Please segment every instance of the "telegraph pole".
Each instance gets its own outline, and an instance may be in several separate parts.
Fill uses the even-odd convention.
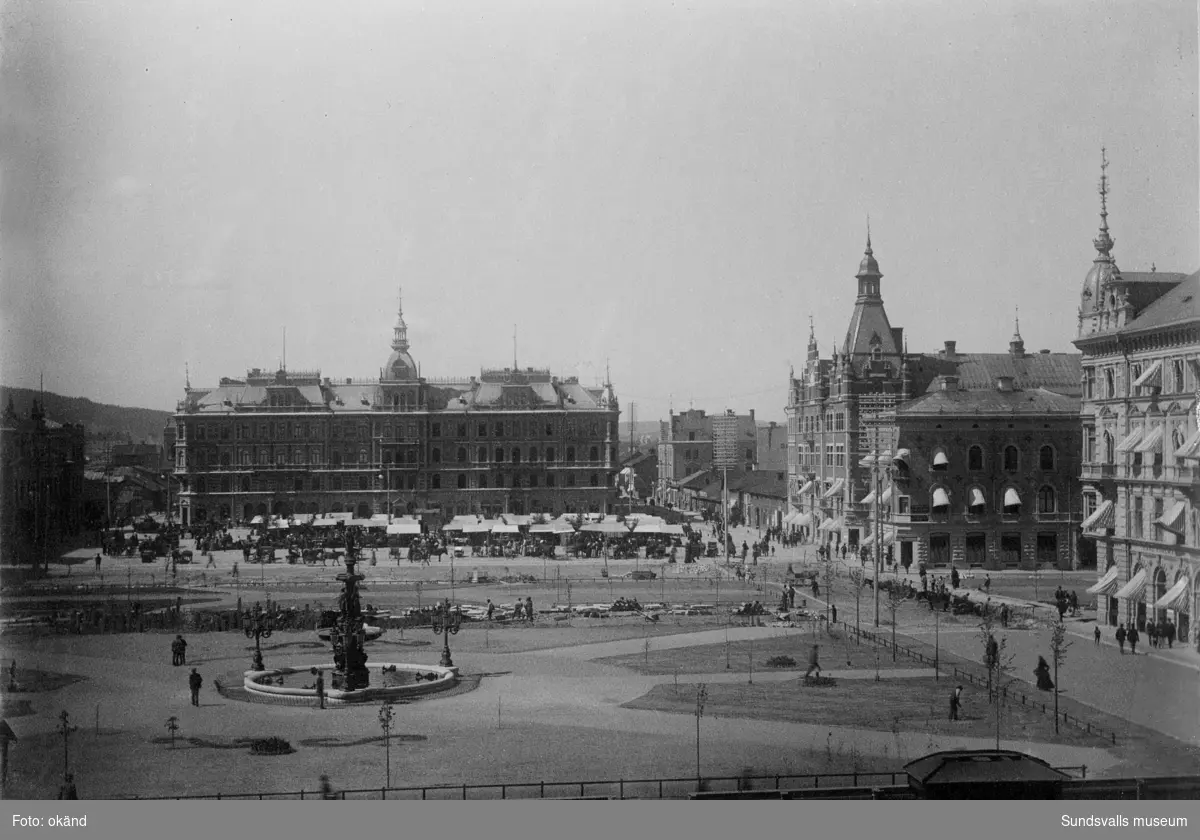
[[[878,428],[876,424],[873,428],[873,486],[875,495],[874,514],[874,585],[873,589],[874,607],[874,625],[877,629],[880,625],[879,578],[881,567],[880,499],[881,493],[880,468],[879,461],[880,455],[878,437]]]

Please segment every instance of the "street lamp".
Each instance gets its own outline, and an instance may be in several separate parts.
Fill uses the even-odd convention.
[[[260,603],[256,601],[253,611],[244,629],[246,637],[255,639],[255,652],[252,664],[252,670],[259,671],[266,671],[261,650],[261,639],[270,637],[274,631],[273,620],[269,614],[263,611]]]
[[[432,632],[443,636],[444,645],[439,665],[447,668],[454,667],[448,644],[449,635],[458,633],[461,627],[462,619],[461,607],[451,608],[448,597],[434,609],[432,616]]]
[[[390,734],[394,719],[394,712],[392,704],[390,700],[385,700],[378,713],[378,718],[383,731],[385,746],[386,774],[386,780],[385,787],[390,788]]]
[[[391,521],[392,511],[390,501],[390,467],[381,471],[378,476],[379,480],[384,483],[385,489],[385,510],[388,516],[388,521]]]

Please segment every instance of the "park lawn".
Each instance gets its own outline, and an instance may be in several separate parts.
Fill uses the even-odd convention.
[[[932,678],[885,679],[879,680],[842,680],[833,686],[804,686],[800,681],[708,684],[705,715],[795,722],[899,733],[918,732],[931,736],[995,737],[995,717],[984,693],[967,692],[960,721],[948,721],[948,700],[953,686],[949,680],[936,681]],[[1005,705],[1001,717],[1001,739],[1054,743],[1082,747],[1111,748],[1105,740],[1072,727],[1062,727],[1060,733],[1054,734],[1053,720],[1033,709],[1019,705]],[[659,684],[624,707],[694,715],[697,686],[690,684]]]
[[[879,667],[880,671],[921,668],[920,664],[903,657],[893,662],[891,654],[866,643],[856,644],[838,630],[831,634],[821,631],[815,635],[808,629],[789,629],[780,629],[780,635],[766,639],[734,641],[665,650],[654,650],[652,639],[648,654],[644,652],[597,659],[596,662],[628,668],[642,674],[655,675],[716,673],[728,670],[747,673],[752,655],[755,672],[785,670],[807,670],[813,643],[819,645],[819,662],[827,672],[850,669],[867,670]],[[782,668],[769,667],[766,662],[776,656],[791,656],[796,665]]]

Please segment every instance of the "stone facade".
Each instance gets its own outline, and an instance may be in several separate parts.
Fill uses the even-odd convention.
[[[681,482],[698,472],[714,469],[714,416],[701,409],[690,409],[679,414],[672,411],[669,420],[660,423],[660,438],[657,448],[658,478],[654,493],[660,504],[681,506]],[[753,409],[746,415],[736,415],[736,424],[738,471],[751,471],[757,468],[759,450],[758,445],[758,428],[755,421],[755,413]]]

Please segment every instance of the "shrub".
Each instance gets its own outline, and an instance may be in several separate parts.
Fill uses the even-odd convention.
[[[284,755],[294,753],[295,749],[286,740],[273,736],[268,738],[256,739],[251,742],[251,752],[255,755]]]
[[[778,655],[766,660],[766,666],[776,668],[789,668],[796,667],[796,660],[790,656],[784,655]]]

